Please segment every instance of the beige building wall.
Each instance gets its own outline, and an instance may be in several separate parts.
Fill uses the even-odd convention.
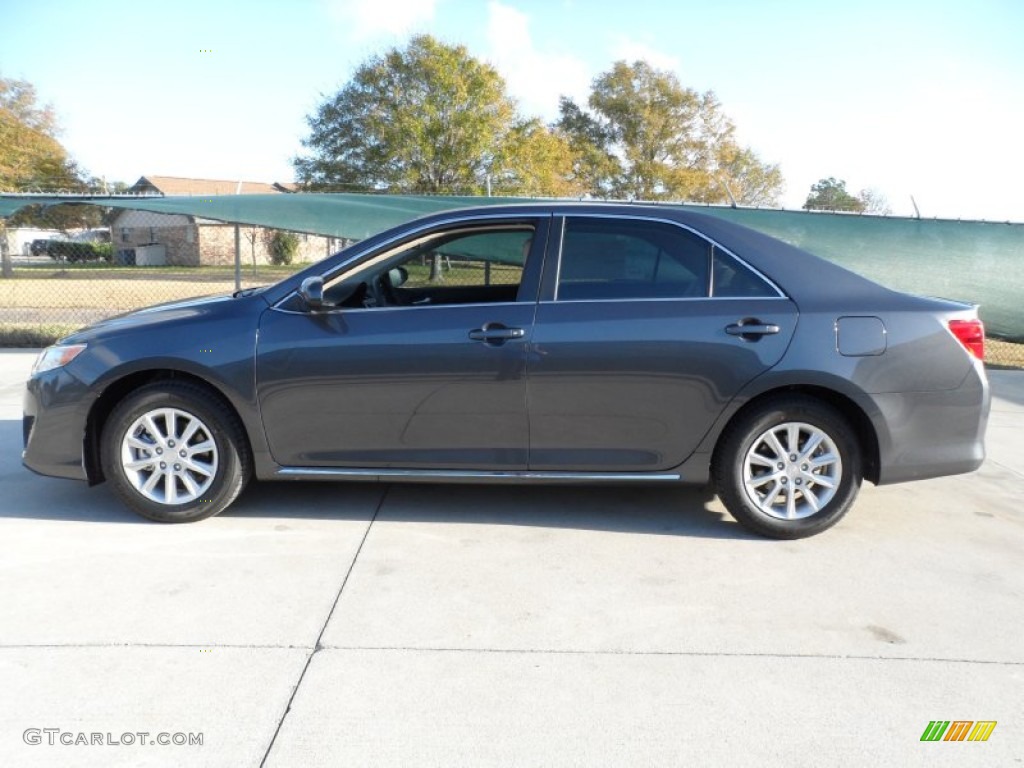
[[[196,234],[196,229],[191,217],[182,215],[172,215],[141,211],[128,210],[116,217],[111,227],[111,235],[114,252],[156,243],[166,246],[167,264],[175,266],[195,266],[199,264],[199,249]]]
[[[235,256],[235,225],[181,215],[174,215],[128,210],[118,216],[111,228],[114,251],[156,243],[166,245],[167,264],[172,266],[233,265]],[[242,265],[252,265],[254,258],[257,265],[269,264],[268,238],[275,230],[242,224],[239,229],[241,258]],[[320,260],[340,250],[346,242],[339,239],[298,233],[299,247],[293,263],[307,263]]]
[[[235,241],[235,226],[231,224],[204,222],[198,226],[200,262],[205,265],[222,265],[234,263]],[[241,263],[251,265],[254,261],[257,265],[270,263],[268,241],[274,230],[265,228],[243,225],[239,227],[240,239]],[[298,234],[299,240],[299,248],[293,263],[315,262],[336,251],[340,248],[332,245],[332,239],[319,236]]]

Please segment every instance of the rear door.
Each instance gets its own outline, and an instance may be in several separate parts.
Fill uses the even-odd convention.
[[[774,365],[783,355],[795,328],[798,310],[775,286],[695,232],[673,222],[641,218],[580,215],[555,220],[561,230],[559,260],[549,258],[537,312],[529,364],[530,470],[655,471],[677,467],[691,454],[725,406],[744,384]]]

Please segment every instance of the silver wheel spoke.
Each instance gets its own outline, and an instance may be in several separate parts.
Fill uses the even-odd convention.
[[[776,457],[781,458],[785,457],[786,453],[786,449],[782,446],[773,430],[763,435],[762,440],[767,442],[769,447],[772,449]]]
[[[183,468],[188,471],[203,475],[211,478],[214,473],[215,469],[213,465],[203,462],[198,462],[190,460],[184,460],[182,463]]]
[[[155,441],[160,442],[163,437],[162,433],[158,428],[151,414],[146,414],[142,420],[142,425],[144,428]]]
[[[754,453],[749,456],[749,461],[760,466],[765,466],[774,469],[777,462],[760,454]]]
[[[154,471],[140,489],[147,495],[152,494],[153,490],[162,477],[164,476],[162,472],[158,471]]]
[[[800,459],[806,461],[814,452],[824,439],[825,435],[819,432],[811,436],[800,455]]]
[[[187,426],[180,438],[181,445],[187,445],[189,441],[202,426],[197,420],[192,420]]]
[[[814,468],[819,468],[827,466],[835,462],[838,458],[834,455],[830,453],[811,459],[808,463]]]
[[[134,435],[130,435],[126,437],[125,442],[131,447],[139,450],[152,451],[155,445],[154,443],[145,441]]]
[[[811,475],[806,475],[806,482],[812,482],[825,488],[830,489],[835,488],[835,484],[832,480],[832,478],[827,475],[821,474],[815,474]]]
[[[164,495],[165,503],[170,504],[177,504],[177,480],[173,473],[167,471],[164,475]]]
[[[194,446],[190,446],[185,449],[188,456],[192,456],[196,454],[200,454],[208,452],[213,449],[215,445],[212,440],[208,440]]]
[[[799,434],[800,430],[798,425],[790,423],[787,427],[787,453],[794,454],[798,453],[799,441]]]
[[[747,486],[751,488],[757,488],[769,482],[777,482],[784,476],[785,476],[783,472],[773,472],[773,473],[756,476],[751,478],[746,481]]]
[[[769,492],[763,499],[761,503],[763,507],[771,507],[779,495],[783,487],[778,481]]]
[[[199,486],[191,477],[187,472],[185,472],[180,474],[180,478],[191,496],[196,497],[199,495]]]
[[[817,496],[811,488],[805,486],[802,492],[803,497],[816,513],[821,507],[820,502]]]
[[[797,514],[795,493],[791,489],[787,492],[786,503],[786,517],[789,519],[796,519],[796,514]]]

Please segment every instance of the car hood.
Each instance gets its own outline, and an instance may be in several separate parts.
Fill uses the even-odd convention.
[[[229,309],[233,310],[243,303],[258,302],[260,309],[268,306],[258,293],[241,295],[226,294],[200,297],[163,303],[108,318],[78,331],[63,339],[61,343],[78,343],[87,342],[98,337],[134,331],[141,328],[172,322],[176,320],[188,320],[204,315],[214,317]]]

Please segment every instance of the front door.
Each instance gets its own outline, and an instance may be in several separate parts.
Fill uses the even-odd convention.
[[[327,284],[328,307],[312,313],[287,302],[265,312],[260,323],[257,360],[258,399],[273,460],[284,466],[315,467],[507,470],[526,469],[529,427],[526,406],[526,357],[535,308],[536,280],[524,280],[526,258],[532,243],[542,255],[545,237],[536,237],[538,223],[520,221],[507,224],[489,222],[484,228],[466,226],[417,239],[361,261],[352,270]]]

